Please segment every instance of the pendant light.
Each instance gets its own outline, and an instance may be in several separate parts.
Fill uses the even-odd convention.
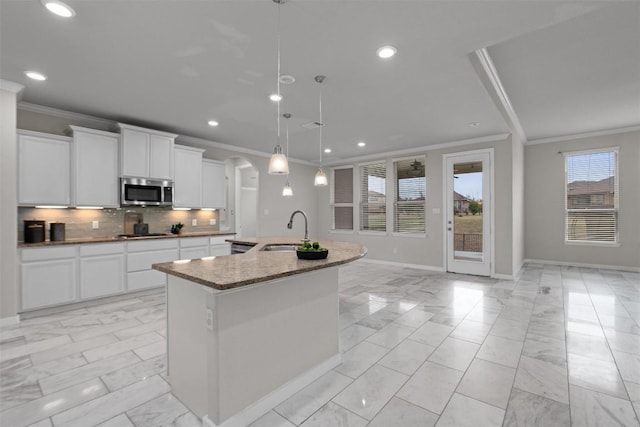
[[[326,76],[320,75],[315,77],[315,81],[320,85],[319,108],[319,121],[320,125],[319,130],[319,142],[320,164],[318,171],[316,173],[314,181],[314,186],[320,187],[328,185],[327,177],[325,173],[322,168],[322,130],[324,123],[322,117],[322,83],[326,80]]]
[[[283,114],[283,116],[286,120],[286,150],[285,154],[288,161],[289,139],[289,120],[292,115],[288,113]],[[285,185],[282,191],[282,196],[288,197],[293,196],[293,191],[288,179],[289,175],[287,172]]]
[[[268,168],[268,173],[274,175],[285,175],[289,173],[289,170],[287,158],[282,152],[282,148],[280,145],[280,101],[282,98],[280,92],[280,67],[281,63],[280,30],[280,6],[287,0],[273,0],[278,6],[277,31],[277,74],[276,76],[278,101],[276,101],[277,107],[277,144],[271,157]]]

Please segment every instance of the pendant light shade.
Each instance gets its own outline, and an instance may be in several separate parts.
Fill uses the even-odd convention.
[[[268,173],[274,175],[287,175],[289,172],[287,157],[283,154],[281,146],[278,144],[275,148],[270,160],[268,169]]]
[[[277,108],[277,144],[271,157],[268,168],[268,173],[274,175],[287,175],[289,172],[288,161],[286,156],[282,153],[282,149],[280,145],[280,102],[276,102]],[[273,0],[273,2],[277,4],[278,9],[277,20],[277,72],[276,76],[277,90],[277,98],[282,100],[280,92],[281,57],[280,36],[280,5],[286,1],[284,0]]]
[[[319,130],[319,141],[320,165],[314,179],[314,186],[318,187],[327,186],[328,184],[327,176],[326,175],[322,168],[322,131],[324,124],[322,117],[322,89],[321,84],[326,80],[326,76],[320,75],[315,77],[315,81],[320,85],[319,108],[319,121],[320,125]]]
[[[321,166],[316,173],[314,181],[314,186],[327,186],[328,184],[327,176],[326,175]]]
[[[282,192],[282,196],[288,197],[293,196],[293,191],[291,186],[290,185],[288,180],[287,180],[284,187],[283,188]]]

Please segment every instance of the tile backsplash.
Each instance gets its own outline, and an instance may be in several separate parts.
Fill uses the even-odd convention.
[[[196,232],[219,231],[219,211],[208,211],[198,210],[184,211],[161,207],[145,207],[102,209],[42,209],[26,207],[19,207],[18,212],[18,241],[24,241],[24,220],[43,220],[47,222],[60,222],[65,223],[65,229],[66,239],[109,237],[124,234],[125,212],[135,212],[143,215],[143,222],[149,224],[149,233],[170,233],[171,225],[180,222],[184,224],[183,232]],[[93,221],[98,221],[99,229],[93,229],[92,227]],[[50,238],[47,223],[46,241]],[[216,225],[210,225],[210,219],[215,219]],[[197,226],[192,225],[193,219],[197,220]]]

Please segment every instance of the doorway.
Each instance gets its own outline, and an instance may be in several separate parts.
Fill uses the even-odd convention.
[[[250,162],[246,161],[238,160],[235,166],[235,204],[234,209],[236,237],[256,237],[258,234],[258,227],[257,223],[258,213],[258,194],[259,182],[258,171]]]
[[[445,222],[445,254],[446,270],[450,272],[475,275],[488,276],[492,275],[493,255],[492,219],[493,211],[492,179],[493,173],[492,164],[493,150],[489,149],[447,155],[443,157],[446,188],[445,193],[445,205],[446,209]]]

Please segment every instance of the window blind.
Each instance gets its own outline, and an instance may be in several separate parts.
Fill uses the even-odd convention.
[[[565,153],[566,169],[566,225],[565,241],[578,241],[609,242],[613,243],[617,241],[618,199],[617,150],[613,149],[603,151],[580,153]]]
[[[379,162],[360,166],[360,187],[361,191],[360,206],[360,229],[372,231],[386,231],[386,162]]]
[[[402,233],[421,233],[425,232],[425,207],[426,193],[425,156],[411,159],[401,160],[395,162],[395,184],[396,190],[395,199],[394,222],[394,231]]]
[[[353,230],[353,168],[333,169],[333,190],[331,198],[333,230]]]

